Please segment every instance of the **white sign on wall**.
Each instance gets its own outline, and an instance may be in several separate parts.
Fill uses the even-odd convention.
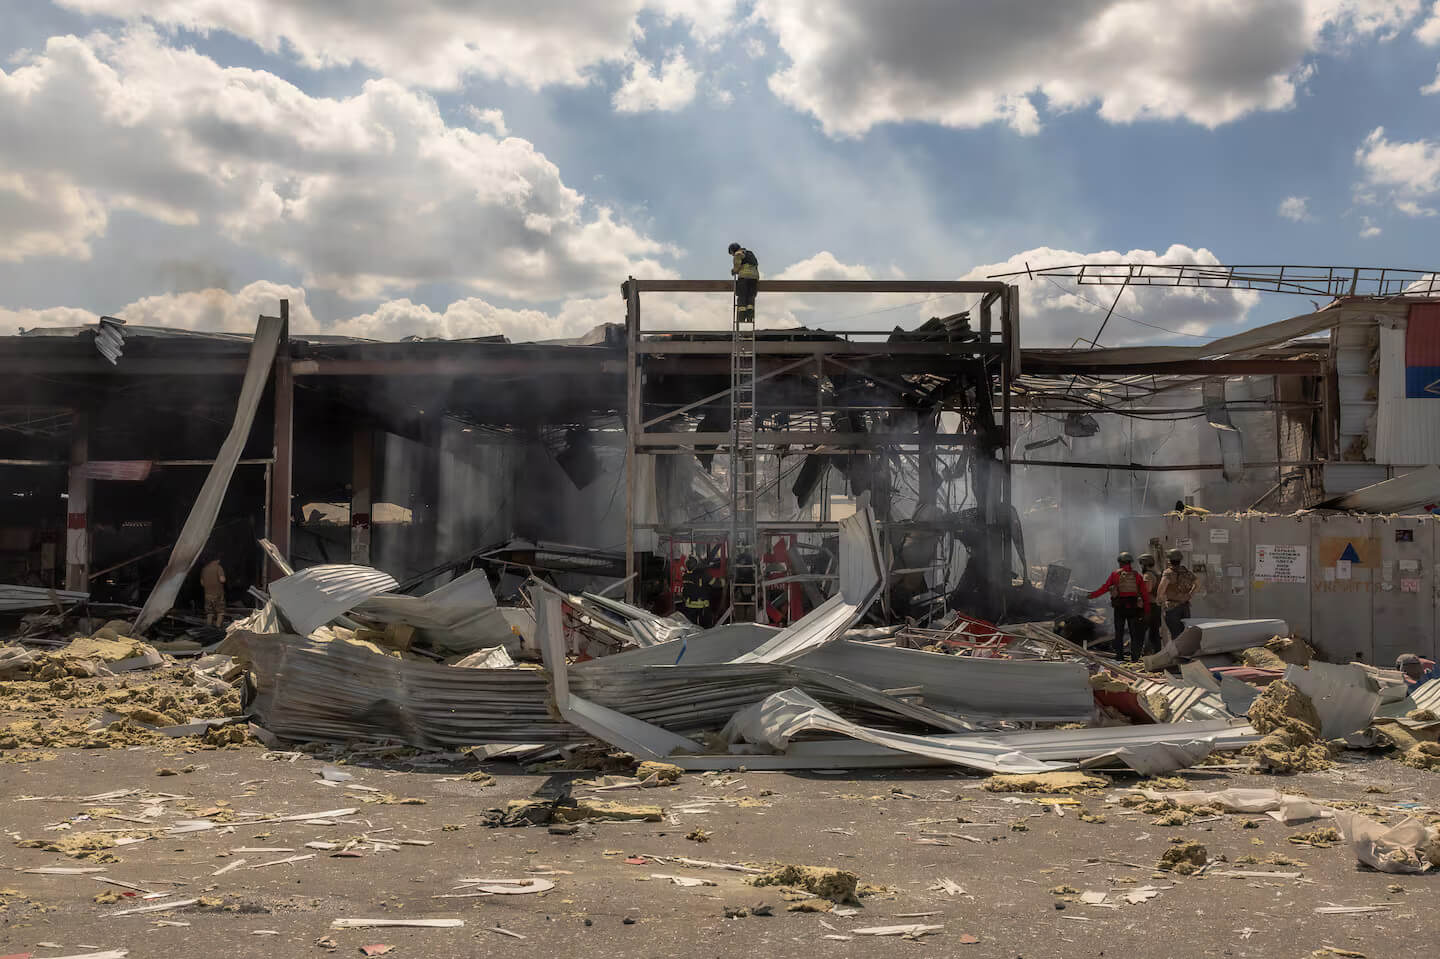
[[[1255,545],[1255,553],[1254,580],[1263,582],[1284,583],[1307,583],[1308,561],[1308,545]]]

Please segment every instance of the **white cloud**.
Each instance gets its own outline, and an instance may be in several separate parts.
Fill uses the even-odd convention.
[[[1436,2],[1432,7],[1428,17],[1416,30],[1416,37],[1423,43],[1431,46],[1440,45],[1440,2]]]
[[[1360,37],[1391,35],[1419,12],[1420,0],[1211,0],[1187,4],[1166,0],[1068,0],[1061,13],[1053,4],[1004,0],[911,4],[899,15],[893,5],[865,0],[757,0],[756,14],[773,32],[790,64],[771,77],[771,89],[784,101],[815,116],[831,136],[861,135],[877,124],[915,120],[965,128],[1001,121],[1026,134],[1038,130],[1040,106],[1059,112],[1097,105],[1101,118],[1121,124],[1144,119],[1182,119],[1212,128],[1253,112],[1288,108],[1311,70],[1308,58],[1323,46],[1343,46]]]
[[[1260,300],[1257,292],[1169,286],[1149,287],[1080,286],[1071,280],[1018,277],[1007,280],[1019,284],[1021,339],[1026,346],[1070,347],[1076,340],[1091,341],[1116,294],[1120,293],[1115,313],[1105,328],[1099,345],[1110,347],[1157,341],[1199,342],[1190,337],[1212,338],[1234,330]],[[979,266],[962,279],[985,279],[997,274],[1084,263],[1219,264],[1218,258],[1209,250],[1175,243],[1162,253],[1146,250],[1083,253],[1042,247],[1018,253],[1003,262]]]
[[[130,324],[219,332],[252,332],[258,315],[276,313],[280,299],[289,299],[292,328],[298,333],[322,333],[388,341],[414,336],[454,339],[502,335],[517,343],[580,336],[605,323],[624,323],[625,308],[617,288],[604,296],[566,298],[553,310],[499,307],[477,296],[457,300],[440,309],[405,298],[386,300],[370,311],[338,319],[315,316],[302,287],[257,280],[234,292],[213,288],[143,297],[112,312]],[[730,294],[647,294],[644,299],[645,329],[716,330],[731,328]],[[36,309],[0,309],[0,331],[8,327],[67,326],[94,324],[99,316],[91,311],[68,307]],[[778,271],[776,279],[869,279],[872,273],[862,266],[843,263],[826,250]],[[794,295],[765,295],[760,312],[761,325],[768,328],[789,327],[830,314],[816,312],[818,303]],[[852,297],[845,301],[850,308],[860,301]]]
[[[251,40],[270,52],[288,54],[310,69],[360,64],[401,83],[439,89],[456,89],[471,75],[537,88],[550,84],[581,85],[591,82],[595,65],[624,59],[641,31],[639,19],[643,13],[688,25],[698,39],[709,41],[721,33],[733,16],[735,0],[530,0],[526,2],[456,2],[452,0],[303,0],[57,0],[61,5],[77,11],[205,32],[223,31]]]
[[[198,223],[303,270],[307,283],[355,297],[376,298],[426,283],[455,283],[504,297],[543,300],[597,291],[629,272],[666,275],[656,258],[670,251],[564,184],[558,169],[529,142],[446,125],[434,100],[389,80],[369,80],[354,97],[317,98],[264,71],[222,67],[206,56],[165,46],[153,32],[140,28],[124,36],[56,37],[9,74],[0,71],[0,207],[0,249],[0,258],[17,259],[45,253],[84,256],[87,242],[105,231],[107,213],[123,208],[170,223]]]
[[[1398,211],[1410,216],[1435,216],[1437,210],[1423,204],[1440,192],[1440,142],[1423,139],[1412,141],[1391,141],[1385,135],[1383,127],[1376,127],[1364,140],[1355,153],[1356,164],[1360,167],[1362,180],[1356,196],[1373,202],[1380,193],[1385,194]]]
[[[1312,219],[1308,205],[1310,197],[1300,196],[1289,196],[1282,200],[1277,211],[1281,217],[1297,222],[1302,222]]]
[[[474,121],[489,128],[498,136],[503,137],[508,135],[509,131],[503,113],[500,109],[481,109],[471,105],[467,105],[466,112]]]
[[[0,173],[0,262],[17,262],[31,257],[48,256],[88,259],[90,252],[89,241],[104,230],[108,221],[106,209],[93,192],[79,187],[65,179],[42,170],[35,170],[28,173]]]
[[[1365,239],[1369,239],[1381,235],[1383,229],[1375,224],[1369,216],[1362,216],[1362,227],[1359,233],[1360,238]]]
[[[681,109],[694,99],[699,78],[698,72],[691,67],[683,53],[676,53],[664,61],[658,69],[652,64],[637,57],[630,63],[628,73],[623,83],[613,94],[612,103],[617,112],[630,113],[654,111],[668,112]]]
[[[221,332],[253,332],[259,314],[276,315],[280,299],[290,299],[291,326],[297,331],[317,329],[302,288],[259,280],[234,293],[219,289],[208,289],[143,297],[111,313],[132,325]],[[53,307],[41,309],[0,310],[0,330],[13,324],[25,328],[95,324],[99,316],[91,311],[68,307]]]

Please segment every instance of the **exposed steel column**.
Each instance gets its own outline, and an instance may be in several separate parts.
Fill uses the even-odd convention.
[[[293,418],[294,386],[289,343],[289,299],[282,299],[280,303],[281,332],[274,363],[274,394],[273,467],[271,474],[269,514],[269,540],[288,562],[290,556],[293,444]],[[284,576],[283,572],[271,562],[269,580]]]
[[[66,541],[66,575],[65,588],[70,591],[88,592],[90,552],[89,529],[89,501],[93,482],[81,474],[88,459],[90,417],[88,411],[76,410],[73,414],[67,504]]]

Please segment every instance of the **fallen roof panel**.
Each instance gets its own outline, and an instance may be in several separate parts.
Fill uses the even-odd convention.
[[[353,609],[370,597],[396,588],[397,582],[388,574],[371,567],[345,564],[326,564],[307,568],[272,582],[269,589],[271,598],[284,616],[299,633],[307,635],[348,610]]]

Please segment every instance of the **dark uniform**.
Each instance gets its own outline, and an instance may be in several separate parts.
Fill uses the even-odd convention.
[[[754,323],[755,305],[759,277],[758,260],[753,252],[733,242],[729,248],[733,260],[731,273],[735,278],[735,286],[737,317],[741,322]]]
[[[714,615],[713,586],[714,581],[700,566],[699,562],[693,556],[687,559],[681,586],[681,597],[685,616],[696,625],[706,628],[713,626]]]

